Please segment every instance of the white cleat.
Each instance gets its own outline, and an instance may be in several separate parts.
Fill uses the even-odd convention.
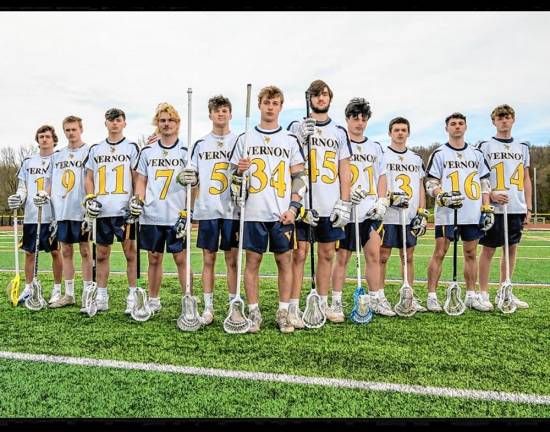
[[[292,305],[289,305],[288,313],[288,317],[287,319],[290,325],[291,325],[296,329],[302,329],[306,326],[305,325],[302,318],[303,313],[299,309],[298,305],[294,304],[290,304]]]
[[[128,315],[130,315],[132,311],[135,304],[135,299],[133,294],[129,294],[126,299],[126,308],[124,313]]]
[[[528,309],[529,307],[528,303],[525,302],[516,297],[514,294],[512,294],[512,298],[514,301],[518,309]],[[500,299],[499,293],[497,290],[497,293],[495,297],[495,304],[497,304],[497,306]]]
[[[209,307],[205,308],[201,317],[201,321],[203,325],[208,325],[212,323],[214,318],[214,311],[212,307]]]
[[[286,309],[279,309],[276,314],[276,321],[279,328],[282,333],[290,333],[294,332],[295,328],[288,322],[288,310]]]
[[[106,311],[109,309],[108,300],[109,302],[109,297],[108,295],[104,297],[97,296],[96,299],[97,311]]]
[[[345,315],[344,317],[342,302],[337,300],[333,300],[333,305],[329,308],[327,304],[324,305],[324,310],[326,318],[330,321],[334,323],[341,323],[345,321]]]
[[[158,301],[149,300],[148,304],[149,308],[152,313],[158,313],[161,309],[162,307],[159,299]]]
[[[56,301],[49,304],[49,308],[59,308],[67,306],[74,305],[75,304],[75,300],[74,296],[64,295]]]
[[[466,295],[465,302],[465,306],[471,309],[473,308],[474,309],[483,312],[488,312],[492,310],[492,305],[489,307],[483,303],[483,301],[480,295],[475,293],[472,297],[472,295]]]
[[[413,305],[417,313],[418,312],[427,312],[427,309],[423,306],[422,306],[420,302],[417,298],[413,298]]]
[[[18,304],[20,304],[24,303],[26,299],[30,297],[32,293],[32,291],[30,287],[26,287],[20,295],[18,300]]]
[[[439,313],[443,311],[443,310],[437,298],[434,298],[428,297],[427,302],[427,310],[431,312]]]
[[[54,289],[48,302],[50,305],[60,300],[62,296],[61,294],[61,290],[59,289]]]
[[[381,315],[390,317],[396,315],[387,299],[385,298],[381,298],[371,297],[369,300],[369,305],[374,313]]]
[[[260,330],[260,326],[262,322],[262,317],[259,308],[257,308],[249,312],[249,320],[252,322],[248,331],[250,333],[258,333]]]

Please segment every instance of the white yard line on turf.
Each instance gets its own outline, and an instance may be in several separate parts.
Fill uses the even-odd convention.
[[[456,389],[445,387],[435,387],[344,379],[291,375],[274,373],[254,372],[163,364],[131,362],[115,360],[101,360],[97,359],[0,351],[0,358],[11,360],[32,361],[37,362],[122,369],[127,370],[136,370],[213,377],[284,383],[289,384],[316,385],[327,387],[356,389],[372,391],[381,391],[433,396],[505,402],[550,405],[550,395],[542,395],[493,391],[461,389]]]

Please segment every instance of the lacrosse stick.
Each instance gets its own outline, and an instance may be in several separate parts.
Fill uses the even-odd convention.
[[[97,293],[96,270],[96,254],[97,256],[96,247],[96,217],[91,222],[92,255],[92,282],[89,286],[84,289],[82,302],[83,306],[80,311],[84,313],[87,313],[89,317],[93,317],[97,312],[97,308],[96,297]]]
[[[15,276],[10,282],[7,287],[7,291],[12,304],[15,307],[18,303],[19,292],[20,286],[19,263],[18,244],[18,231],[17,218],[18,210],[14,209],[13,215],[14,221],[13,228],[14,242],[15,264]]]
[[[25,306],[29,309],[33,311],[38,311],[48,306],[42,295],[42,289],[41,284],[38,278],[38,266],[39,254],[40,232],[42,217],[42,206],[38,206],[37,230],[35,248],[35,258],[33,275],[33,279],[31,285],[31,294],[25,301]]]
[[[190,254],[191,242],[191,187],[188,183],[186,187],[186,208],[187,212],[186,219],[186,283],[185,294],[182,299],[182,312],[180,316],[177,320],[178,327],[183,331],[196,331],[202,326],[198,310],[196,298],[191,295],[191,258]],[[186,166],[190,168],[191,154],[191,107],[192,89],[188,88],[188,131],[187,144],[188,142],[187,162]]]
[[[395,305],[394,310],[397,315],[405,317],[412,317],[416,312],[413,301],[413,290],[408,281],[407,257],[406,236],[406,214],[407,210],[406,208],[402,208],[400,213],[401,219],[403,243],[403,283],[400,289],[400,297],[398,303]]]
[[[323,326],[326,320],[325,314],[321,305],[321,299],[316,288],[315,262],[314,251],[313,227],[309,224],[310,258],[311,290],[306,299],[306,306],[302,318],[306,327],[309,328],[319,328]],[[308,162],[308,183],[309,189],[308,193],[309,203],[309,209],[313,209],[312,198],[312,186],[311,153],[311,144],[309,136],[307,138]],[[310,114],[309,97],[309,93],[307,90],[305,94],[306,100],[306,115],[309,119]]]
[[[373,313],[368,304],[368,297],[362,285],[360,262],[361,259],[360,254],[360,243],[359,226],[357,206],[355,206],[354,211],[355,218],[354,219],[356,248],[356,262],[357,286],[353,294],[354,306],[350,314],[350,319],[357,324],[368,324],[373,318]]]
[[[509,256],[508,224],[508,205],[506,202],[503,207],[504,213],[503,212],[504,226],[504,255],[505,263],[505,280],[498,289],[498,299],[497,306],[503,313],[508,314],[515,313],[517,306],[512,295],[512,285],[510,277]]]
[[[455,206],[454,210],[453,233],[453,279],[448,288],[447,289],[447,294],[443,309],[448,315],[455,316],[463,314],[466,308],[465,304],[461,298],[461,290],[459,285],[457,282],[457,247],[458,237],[457,214],[458,210]],[[460,195],[460,192],[454,191],[453,190],[452,195]]]
[[[134,320],[140,322],[147,321],[152,315],[148,302],[147,294],[145,290],[139,286],[140,284],[140,261],[139,222],[139,218],[136,218],[134,223],[135,229],[136,249],[137,253],[136,258],[137,287],[134,293],[134,305],[130,314]]]
[[[245,194],[245,190],[247,183],[246,171],[243,175],[241,190],[241,203],[239,225],[239,234],[237,270],[237,288],[235,297],[230,301],[229,308],[229,312],[223,323],[224,330],[228,333],[236,334],[237,333],[246,333],[249,329],[251,325],[251,321],[246,317],[244,309],[244,302],[240,295],[240,287],[242,267],[243,238],[244,232],[245,210],[246,204],[244,200]],[[242,155],[246,155],[247,150],[246,146],[247,142],[250,114],[251,84],[247,84],[246,116],[245,123],[244,143]]]

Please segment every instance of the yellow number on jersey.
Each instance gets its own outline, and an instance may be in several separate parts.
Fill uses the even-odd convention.
[[[325,151],[322,166],[327,169],[331,172],[332,176],[325,175],[324,173],[321,177],[321,181],[325,183],[330,184],[334,183],[337,179],[338,173],[336,162],[336,152],[332,151]],[[312,183],[316,182],[319,175],[319,170],[317,167],[317,149],[312,149],[310,156],[310,162]]]
[[[36,179],[35,182],[37,186],[37,192],[43,190],[44,190],[44,177],[40,177]]]
[[[357,181],[359,177],[359,169],[357,165],[350,163],[351,181],[351,186],[354,186]]]
[[[404,174],[400,174],[394,179],[403,181],[402,182],[402,184],[398,187],[405,193],[406,193],[410,200],[411,198],[412,200],[413,193],[412,189],[410,186],[410,178],[408,175]]]
[[[492,167],[496,172],[496,186],[493,190],[509,190],[505,183],[504,162],[499,162]],[[523,163],[519,163],[511,177],[509,183],[517,186],[518,191],[523,191],[524,187],[524,167]]]
[[[376,187],[374,183],[374,167],[371,165],[363,169],[366,171],[368,176],[368,180],[369,186],[367,191],[367,195],[377,195],[377,192]]]
[[[115,172],[116,175],[115,180],[115,190],[109,193],[116,194],[125,194],[129,193],[124,190],[124,166],[122,163],[111,170]],[[98,168],[98,175],[99,179],[98,184],[98,191],[97,195],[107,195],[109,192],[106,191],[106,170],[108,166],[104,165]]]
[[[63,173],[61,180],[62,185],[66,190],[65,194],[63,195],[65,196],[74,188],[75,182],[75,175],[74,171],[70,169],[66,169]]]
[[[256,165],[257,170],[253,173],[251,175],[259,180],[260,185],[257,189],[251,185],[249,189],[250,194],[254,193],[258,193],[262,191],[267,186],[268,180],[267,176],[265,173],[265,169],[266,165],[263,159],[259,158],[254,158],[256,159],[251,160],[251,165]]]
[[[276,191],[277,196],[281,198],[285,196],[286,189],[285,176],[285,162],[281,160],[272,173],[269,183]],[[254,187],[251,185],[249,189],[249,194],[258,193],[264,190],[268,183],[268,177],[265,172],[266,164],[264,160],[260,158],[251,159],[251,165],[256,165],[256,171],[250,175],[256,178],[261,182],[258,188]]]
[[[155,180],[159,178],[165,178],[165,182],[161,191],[159,199],[161,200],[165,200],[168,192],[169,186],[170,186],[174,170],[172,169],[165,169],[161,170],[157,170],[155,176]]]
[[[464,185],[464,190],[467,197],[472,200],[476,200],[480,198],[481,191],[479,182],[475,181],[475,176],[479,173],[475,172],[471,172],[466,178]],[[446,177],[450,178],[453,191],[460,191],[459,175],[459,171],[453,171]]]
[[[213,186],[209,187],[209,193],[213,195],[218,195],[223,193],[227,189],[228,185],[228,180],[225,173],[226,173],[229,166],[229,162],[217,162],[213,167],[211,177],[211,181],[217,181],[221,183],[221,187],[219,189],[214,187]]]

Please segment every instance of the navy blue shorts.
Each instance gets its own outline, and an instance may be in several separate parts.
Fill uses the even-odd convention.
[[[458,238],[464,241],[468,241],[477,240],[481,238],[484,234],[477,224],[469,224],[465,225],[457,225],[458,233]],[[435,237],[436,239],[444,236],[443,233],[443,227],[445,227],[445,233],[445,237],[452,241],[454,240],[453,231],[453,225],[439,225],[435,227]]]
[[[504,246],[504,214],[495,214],[495,222],[492,228],[486,232],[485,236],[481,238],[479,244],[492,248]],[[508,214],[508,240],[510,245],[516,244],[520,242],[522,236],[523,224],[526,214]]]
[[[266,252],[268,243],[269,243],[269,251],[275,253],[284,253],[294,248],[294,224],[283,225],[279,222],[244,222],[244,229],[243,248],[252,251],[262,254]]]
[[[403,240],[402,225],[398,224],[384,224],[383,230],[384,230],[383,240],[382,244],[386,247],[393,248],[403,248]],[[417,237],[412,234],[410,228],[410,223],[406,227],[406,247],[408,248],[416,246],[417,242]]]
[[[322,243],[328,243],[337,241],[345,238],[345,233],[343,228],[334,228],[328,217],[320,217],[317,227],[313,227],[313,240]],[[310,226],[301,220],[295,223],[296,229],[296,236],[299,241],[310,241]]]
[[[239,220],[235,220],[218,218],[219,219],[204,220],[200,220],[196,247],[214,252],[218,251],[218,245],[221,250],[229,251],[233,248],[238,248]]]
[[[176,233],[173,226],[149,225],[140,225],[139,240],[140,248],[148,251],[162,253],[166,252],[171,253],[175,253],[182,252],[186,246],[186,240],[176,238]]]
[[[37,224],[23,224],[23,235],[20,248],[25,251],[33,253],[35,252],[37,228]],[[56,238],[50,243],[49,236],[49,223],[45,223],[41,224],[40,231],[39,250],[41,251],[50,252],[59,248],[57,239]]]
[[[125,221],[126,217],[121,216],[109,217],[97,218],[96,223],[96,243],[103,245],[113,245],[115,235],[119,242],[129,239],[130,240],[135,240],[135,224],[127,225]]]
[[[361,246],[364,247],[368,241],[370,237],[371,231],[376,231],[380,232],[383,228],[382,221],[369,219],[367,219],[359,223],[359,234]],[[348,223],[344,228],[345,234],[345,238],[341,240],[337,244],[337,249],[342,248],[351,251],[356,251],[355,230],[355,223]]]
[[[83,242],[88,242],[91,238],[91,232],[83,232],[81,227],[82,223],[81,221],[76,221],[67,220],[58,222],[57,239],[60,242],[71,244]]]

